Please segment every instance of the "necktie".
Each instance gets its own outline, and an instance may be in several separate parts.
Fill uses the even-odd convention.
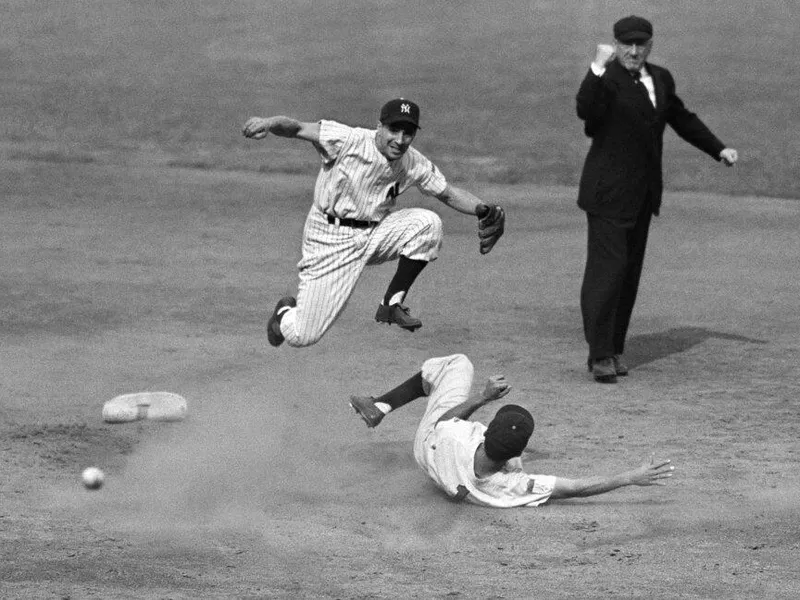
[[[653,100],[650,96],[650,92],[647,87],[641,79],[641,71],[630,72],[637,89],[644,93],[651,105],[656,106]]]

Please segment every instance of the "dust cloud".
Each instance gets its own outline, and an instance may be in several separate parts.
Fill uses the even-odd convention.
[[[355,380],[346,388],[332,380],[306,375],[325,372],[325,364],[292,350],[273,359],[260,374],[243,382],[236,378],[211,384],[188,399],[188,419],[179,423],[142,423],[143,437],[120,473],[111,475],[105,488],[82,507],[112,526],[160,540],[192,542],[197,536],[232,531],[262,536],[278,546],[286,543],[314,546],[325,536],[375,540],[384,547],[401,551],[417,548],[453,533],[459,508],[445,499],[413,461],[412,440],[423,405],[410,407],[394,427],[388,419],[380,429],[368,430],[346,402],[350,394],[360,391]]]

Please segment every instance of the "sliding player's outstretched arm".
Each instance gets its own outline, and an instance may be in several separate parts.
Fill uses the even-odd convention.
[[[641,486],[666,485],[664,479],[670,478],[674,469],[669,460],[656,461],[654,454],[638,468],[607,476],[593,476],[577,479],[557,478],[550,499],[577,497],[586,497],[605,493],[625,486]]]

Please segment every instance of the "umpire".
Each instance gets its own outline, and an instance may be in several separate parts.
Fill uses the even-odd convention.
[[[598,45],[596,56],[579,89],[576,100],[578,117],[584,121],[585,134],[592,139],[580,180],[578,206],[586,212],[588,224],[587,257],[580,298],[585,338],[589,346],[588,367],[597,382],[612,383],[629,372],[622,358],[626,336],[639,285],[651,217],[659,214],[662,194],[662,150],[664,129],[668,123],[682,139],[730,167],[737,161],[737,151],[726,147],[695,114],[689,111],[676,93],[673,77],[665,68],[646,62],[652,48],[653,26],[647,19],[629,15],[613,25],[614,43]]]

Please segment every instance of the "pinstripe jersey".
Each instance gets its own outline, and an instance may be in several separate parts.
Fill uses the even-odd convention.
[[[320,124],[319,144],[314,144],[322,157],[322,165],[315,184],[314,205],[322,211],[336,217],[370,221],[381,221],[396,204],[396,197],[413,185],[426,195],[437,196],[446,190],[447,183],[443,175],[433,163],[413,147],[409,147],[403,156],[391,162],[378,151],[375,141],[376,130],[348,126],[334,121],[322,120]]]

